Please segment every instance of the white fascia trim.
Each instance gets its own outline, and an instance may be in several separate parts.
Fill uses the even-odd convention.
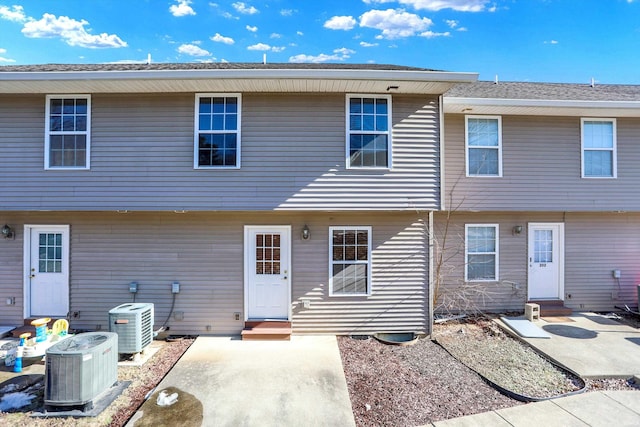
[[[112,71],[60,71],[38,72],[12,72],[0,73],[0,81],[56,81],[89,80],[170,80],[174,79],[183,80],[208,78],[229,79],[334,79],[343,80],[379,80],[436,82],[469,83],[477,81],[479,74],[475,73],[428,71],[391,70],[343,70],[339,69],[329,70],[310,69],[306,70],[292,69],[235,69],[233,70],[144,70]]]
[[[458,105],[471,106],[519,107],[539,107],[562,108],[581,108],[626,109],[640,109],[640,101],[597,101],[579,100],[517,99],[476,98],[471,98],[449,97],[445,96],[444,101],[445,107]]]

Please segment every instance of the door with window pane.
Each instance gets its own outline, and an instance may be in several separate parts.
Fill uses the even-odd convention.
[[[289,264],[290,244],[290,228],[286,226],[267,226],[263,227],[247,226],[245,230],[245,268],[246,272],[245,297],[247,311],[246,315],[247,319],[257,320],[272,319],[285,320],[289,319],[290,301],[290,268]]]
[[[528,293],[529,299],[562,299],[563,293],[563,266],[564,262],[563,247],[563,224],[530,224],[528,231],[529,246],[528,251]]]
[[[32,317],[47,316],[66,316],[69,309],[69,278],[68,269],[69,237],[68,226],[61,227],[52,226],[48,227],[35,227],[27,228],[29,234],[30,254],[27,282],[29,287],[28,292],[28,315]]]

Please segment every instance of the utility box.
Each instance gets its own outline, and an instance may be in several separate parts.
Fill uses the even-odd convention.
[[[150,344],[153,340],[154,308],[153,303],[128,303],[117,306],[109,311],[109,328],[110,332],[117,333],[118,339],[118,350],[120,354],[133,354],[142,352],[144,348]]]

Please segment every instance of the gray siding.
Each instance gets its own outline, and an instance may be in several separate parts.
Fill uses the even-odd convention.
[[[438,99],[434,96],[398,96],[393,98],[393,169],[381,171],[346,170],[345,165],[345,96],[340,94],[324,95],[295,94],[287,95],[243,94],[242,129],[242,168],[235,170],[193,170],[194,93],[170,95],[92,94],[91,170],[44,170],[44,96],[3,96],[0,100],[0,144],[3,154],[3,166],[0,170],[0,183],[5,191],[0,210],[49,210],[82,211],[119,210],[142,211],[182,210],[197,211],[226,210],[400,210],[433,209],[439,206],[439,119]]]
[[[527,297],[527,224],[531,222],[559,222],[565,224],[565,305],[576,310],[608,311],[624,304],[635,307],[637,303],[637,285],[640,281],[640,266],[637,261],[640,257],[640,214],[622,213],[583,213],[497,212],[475,213],[455,212],[448,223],[449,230],[446,248],[443,252],[447,261],[443,263],[444,279],[443,297],[451,298],[461,294],[474,301],[473,307],[488,311],[523,310]],[[464,224],[499,224],[499,276],[500,282],[481,284],[464,284]],[[435,229],[437,246],[442,246],[444,230],[447,223],[445,212],[435,213]],[[620,269],[622,278],[619,283],[611,276],[614,269]],[[523,225],[522,235],[512,235],[514,225]],[[520,283],[519,289],[513,283]],[[444,311],[443,307],[438,307],[440,312]]]
[[[427,290],[426,234],[422,217],[414,213],[321,214],[315,213],[288,214],[282,213],[127,213],[28,213],[15,212],[2,215],[18,231],[17,238],[0,244],[0,302],[11,296],[16,297],[16,306],[6,306],[0,313],[0,322],[7,324],[22,324],[23,262],[23,224],[70,224],[70,320],[73,329],[108,329],[108,311],[117,305],[133,301],[127,285],[132,281],[140,283],[136,302],[154,302],[156,328],[163,324],[169,314],[172,301],[171,282],[181,282],[181,291],[176,298],[174,312],[184,312],[184,320],[169,319],[170,332],[181,334],[236,334],[243,328],[243,322],[234,320],[234,312],[244,313],[243,260],[243,225],[292,224],[292,306],[294,331],[306,333],[361,333],[385,330],[411,330],[426,332],[428,307]],[[372,253],[373,294],[368,297],[349,298],[328,296],[328,230],[331,225],[372,225],[373,248]],[[311,231],[311,240],[300,240],[301,227],[307,223]],[[302,307],[302,298],[312,301],[309,310]]]
[[[455,206],[457,210],[488,211],[640,211],[640,170],[637,166],[640,162],[640,118],[617,118],[618,179],[581,179],[581,166],[580,117],[554,117],[502,116],[503,177],[499,178],[467,178],[465,172],[465,150],[464,115],[447,115],[445,119],[445,182],[448,206]]]

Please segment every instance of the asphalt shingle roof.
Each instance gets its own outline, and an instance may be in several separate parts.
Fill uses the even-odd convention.
[[[498,99],[543,100],[599,101],[640,101],[640,85],[619,85],[595,84],[593,87],[589,84],[543,83],[513,82],[492,82],[480,81],[469,84],[460,84],[455,86],[446,93],[444,97],[453,98],[475,98]]]

